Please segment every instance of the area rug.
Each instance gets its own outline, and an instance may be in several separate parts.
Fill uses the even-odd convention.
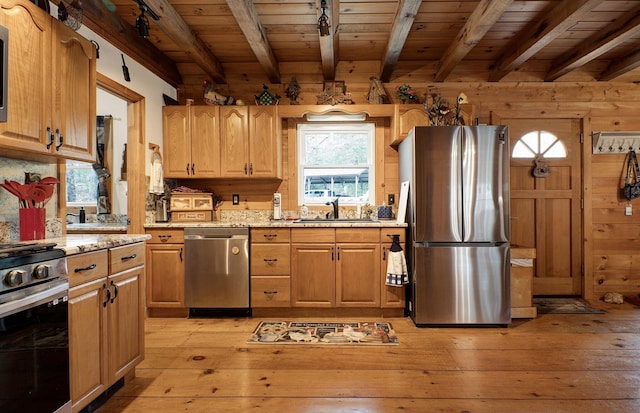
[[[390,322],[320,322],[262,321],[257,326],[247,343],[254,344],[301,344],[356,345],[395,345],[400,344]]]
[[[587,302],[581,299],[576,298],[550,297],[548,298],[534,298],[533,302],[536,307],[539,314],[604,314],[604,311],[589,306]]]

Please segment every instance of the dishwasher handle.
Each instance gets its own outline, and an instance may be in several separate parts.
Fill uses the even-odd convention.
[[[196,240],[217,239],[247,239],[249,238],[245,235],[233,235],[223,234],[219,235],[213,234],[208,234],[204,235],[185,235],[184,238],[186,240]]]

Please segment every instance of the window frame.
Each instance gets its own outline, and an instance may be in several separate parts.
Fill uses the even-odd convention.
[[[66,163],[66,171],[65,176],[69,176],[69,171],[74,170],[90,170],[96,177],[96,184],[94,188],[94,195],[95,199],[92,201],[79,202],[77,201],[69,201],[68,197],[69,185],[64,184],[66,188],[65,192],[65,196],[66,206],[71,207],[97,207],[98,199],[97,176],[94,169],[92,164],[84,162],[68,160]]]
[[[337,168],[368,168],[368,201],[365,203],[375,204],[376,170],[376,122],[308,122],[306,123],[299,123],[296,128],[296,133],[297,141],[296,145],[297,157],[297,205],[300,206],[304,204],[317,206],[324,205],[326,200],[325,198],[316,203],[310,203],[305,200],[305,185],[304,172],[305,168],[313,167],[325,169]],[[367,163],[355,165],[322,165],[307,164],[304,162],[305,146],[305,133],[333,133],[337,132],[358,133],[365,133],[367,136]],[[348,202],[344,201],[341,205],[354,206],[358,203],[354,201]]]

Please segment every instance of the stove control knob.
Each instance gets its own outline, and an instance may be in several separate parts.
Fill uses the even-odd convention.
[[[33,274],[33,276],[37,279],[41,280],[47,278],[49,275],[49,266],[47,265],[39,265],[34,269]]]
[[[5,275],[3,280],[4,284],[10,287],[16,287],[22,284],[24,280],[24,276],[26,275],[25,271],[21,270],[13,270],[11,271],[10,271]]]

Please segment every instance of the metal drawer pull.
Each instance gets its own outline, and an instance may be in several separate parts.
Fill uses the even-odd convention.
[[[278,261],[277,258],[270,259],[266,258],[263,258],[264,262],[271,263],[277,262]]]
[[[92,270],[96,268],[97,266],[95,263],[83,268],[75,268],[74,271],[75,273]]]
[[[277,291],[263,291],[264,294],[270,295],[277,294]]]
[[[103,307],[106,307],[111,298],[111,293],[110,289],[107,288],[107,283],[103,284],[103,289],[105,292],[105,299],[103,302]]]
[[[158,238],[159,238],[161,242],[167,242],[171,236],[172,235],[159,235]]]
[[[121,261],[125,261],[136,258],[137,256],[137,254],[131,254],[133,255],[125,256],[121,257]]]
[[[275,239],[277,236],[277,234],[264,234],[263,236],[268,239],[271,240]]]
[[[110,301],[113,304],[118,295],[118,288],[116,284],[115,284],[113,280],[111,282],[111,286],[113,287],[114,291],[113,295]]]

